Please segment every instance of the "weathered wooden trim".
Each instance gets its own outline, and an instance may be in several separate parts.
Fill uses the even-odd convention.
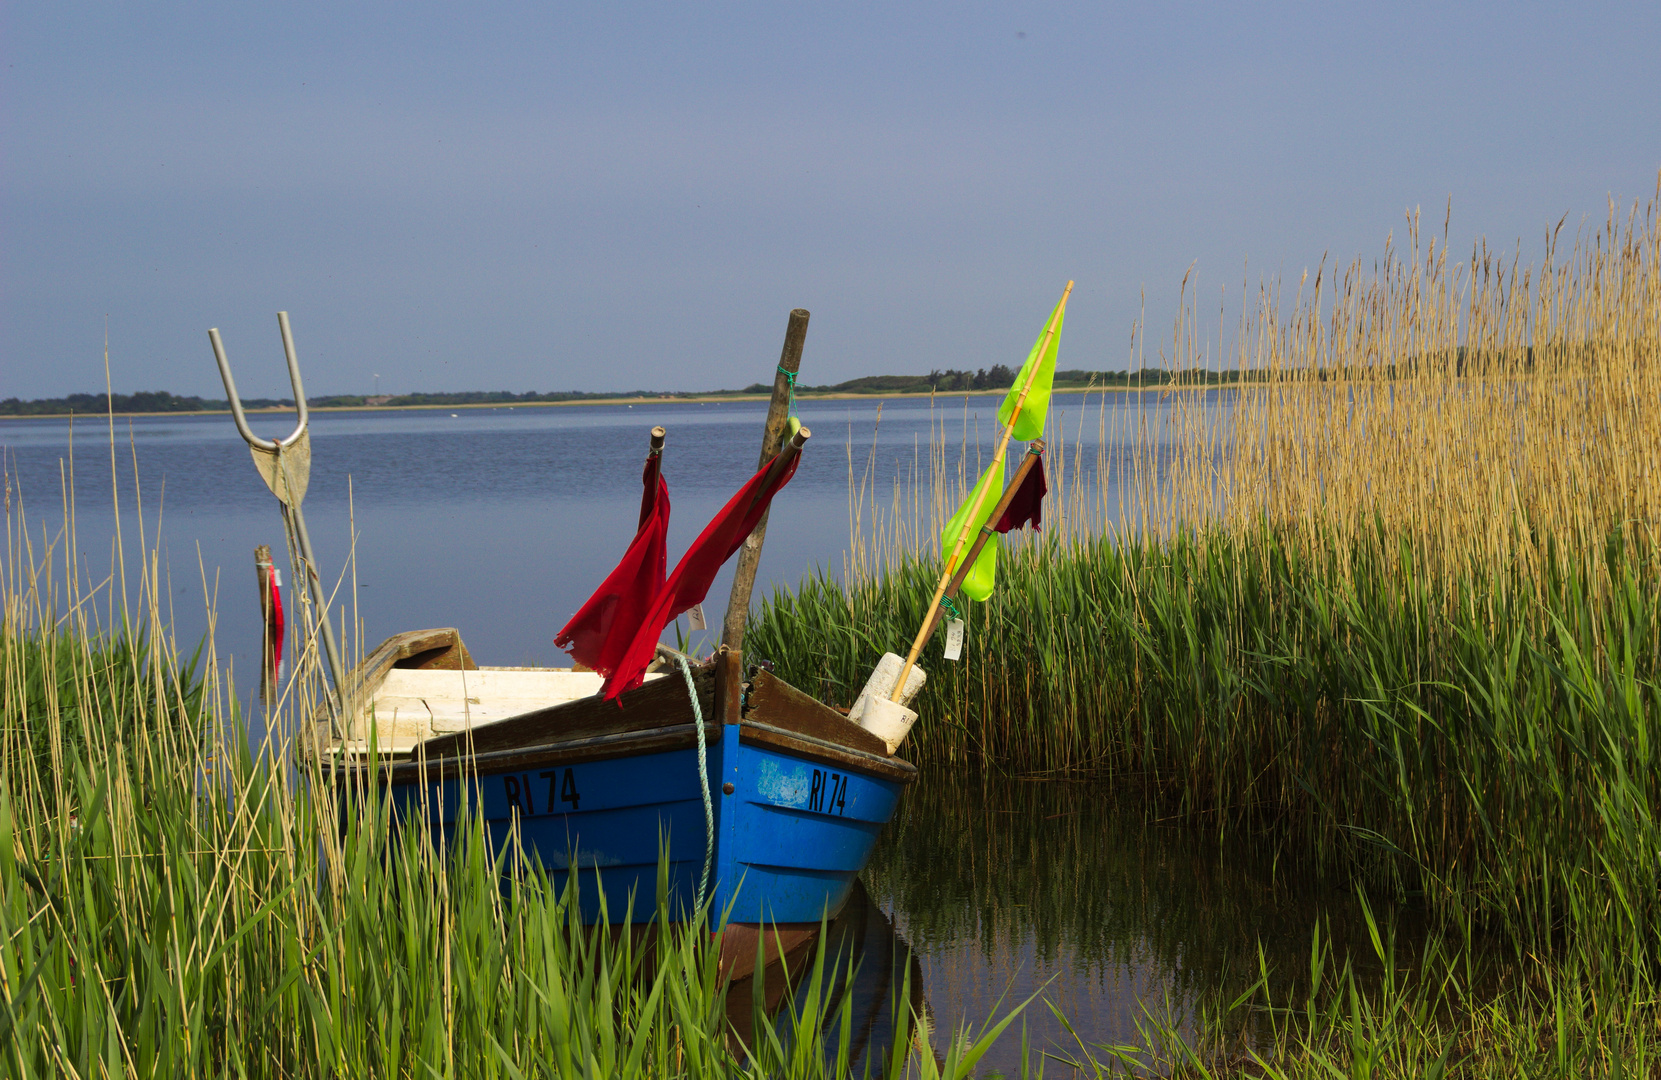
[[[747,719],[740,729],[740,743],[763,745],[813,760],[836,765],[844,769],[906,784],[913,782],[917,776],[917,767],[902,759],[853,750],[822,740]]]
[[[362,688],[377,686],[388,670],[395,667],[420,669],[473,670],[477,669],[456,628],[437,628],[402,632],[386,639],[353,669],[350,680],[355,686]]]
[[[719,711],[718,720],[725,725],[741,723],[744,691],[741,652],[721,645],[715,657],[716,681],[716,700]]]
[[[394,634],[371,651],[349,674],[342,695],[347,724],[354,729],[350,734],[361,736],[360,716],[389,671],[395,667],[420,669],[473,670],[477,669],[456,628],[434,628]]]
[[[477,756],[497,751],[531,749],[582,739],[616,735],[684,724],[691,726],[694,719],[685,681],[676,671],[622,694],[616,701],[607,701],[597,695],[559,704],[450,735],[426,740],[420,747],[429,759],[472,754]],[[715,665],[692,668],[693,679],[706,720],[715,716]]]
[[[866,730],[840,713],[766,671],[758,671],[751,682],[746,718],[857,751],[887,757],[887,745],[880,737]]]
[[[485,776],[545,766],[571,764],[642,755],[696,746],[696,725],[688,723],[671,727],[567,741],[531,748],[515,748],[465,756],[405,758],[390,762],[383,759],[376,770],[383,782],[395,784],[429,782],[459,776]],[[371,769],[367,762],[334,765],[336,783],[363,783]],[[705,723],[706,741],[720,740],[720,727],[711,723]]]

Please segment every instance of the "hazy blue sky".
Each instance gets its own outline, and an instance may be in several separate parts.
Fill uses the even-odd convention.
[[[813,310],[803,379],[823,383],[865,374],[1019,361],[1067,278],[1078,279],[1062,348],[1063,366],[1123,368],[1144,288],[1152,344],[1166,341],[1182,275],[1194,263],[1201,293],[1237,309],[1243,279],[1297,275],[1323,255],[1374,257],[1413,206],[1440,223],[1450,196],[1457,244],[1480,235],[1533,252],[1549,224],[1600,219],[1609,200],[1649,199],[1661,164],[1661,3],[1635,4],[784,4],[6,4],[0,12],[0,397],[100,389],[106,314],[116,388],[218,392],[204,330],[220,326],[249,395],[286,391],[273,312],[290,310],[311,393],[417,389],[697,388],[742,385],[767,377],[791,306]]]

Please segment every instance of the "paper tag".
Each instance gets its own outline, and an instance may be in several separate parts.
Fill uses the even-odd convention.
[[[692,606],[688,611],[689,625],[692,630],[707,630],[707,620],[701,602]]]
[[[960,660],[965,631],[965,623],[961,620],[953,620],[947,623],[946,641],[943,655],[943,659],[950,661]]]

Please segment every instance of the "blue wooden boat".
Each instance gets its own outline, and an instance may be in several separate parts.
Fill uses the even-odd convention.
[[[517,828],[521,843],[553,873],[577,866],[585,917],[596,918],[602,889],[611,921],[647,922],[655,917],[660,842],[668,847],[670,911],[691,911],[708,859],[711,921],[805,933],[841,911],[904,787],[916,778],[915,766],[889,754],[883,740],[764,669],[745,669],[740,653],[723,648],[706,662],[688,664],[691,690],[674,654],[666,648],[647,682],[610,703],[595,695],[601,677],[578,669],[478,668],[454,629],[398,634],[371,653],[347,682],[356,689],[343,738],[333,740],[337,784],[366,783],[372,766],[402,812],[429,825],[436,839],[449,841],[470,806],[480,810],[492,843],[500,847]],[[697,736],[699,715],[705,732],[702,769]]]
[[[333,681],[312,738],[340,789],[388,785],[395,807],[448,843],[475,807],[497,849],[515,837],[551,872],[576,867],[588,885],[581,893],[587,918],[596,918],[602,892],[613,922],[649,923],[656,916],[658,855],[668,847],[670,911],[695,912],[701,889],[709,888],[707,919],[768,932],[768,945],[790,949],[841,910],[915,767],[892,755],[883,739],[762,669],[746,670],[739,652],[725,647],[700,664],[663,647],[646,682],[606,702],[599,674],[575,669],[478,667],[453,628],[404,633],[387,640],[349,673],[343,669],[301,506],[310,472],[309,414],[286,312],[277,316],[296,404],[297,425],[284,439],[261,439],[248,424],[217,329],[209,337],[238,431],[248,443],[261,476],[281,505],[293,555],[312,594],[316,629]],[[809,313],[798,308],[791,314],[768,414],[762,461],[778,471],[809,435],[805,427],[783,437]],[[754,531],[735,575],[732,610],[747,612],[762,531]],[[275,682],[274,640],[267,620],[261,677]],[[742,934],[729,937],[738,969],[757,955]],[[664,431],[652,431],[652,453],[661,449]]]

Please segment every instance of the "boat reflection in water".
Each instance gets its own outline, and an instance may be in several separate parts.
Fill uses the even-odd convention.
[[[1321,946],[1351,966],[1364,993],[1384,977],[1366,908],[1342,878],[1325,879],[1305,855],[1249,840],[1242,828],[1221,843],[1215,823],[1192,825],[1163,820],[1174,811],[1142,789],[1116,784],[1000,776],[990,771],[967,777],[936,767],[911,788],[861,876],[875,904],[890,913],[916,957],[934,1013],[937,1047],[959,1025],[977,1026],[1041,992],[976,1066],[982,1074],[1020,1075],[1024,1065],[1036,1072],[1042,1054],[1107,1057],[1102,1047],[1148,1047],[1156,1024],[1191,1040],[1198,1037],[1202,1015],[1218,1015],[1268,971],[1267,992],[1276,1001],[1302,1001],[1309,991],[1310,950],[1316,926]],[[1392,930],[1399,964],[1412,964],[1426,938],[1423,918],[1415,907],[1374,896],[1369,909],[1380,930]],[[1276,1015],[1242,1008],[1230,1018],[1229,1038],[1264,1047],[1275,1038]],[[1022,1029],[1027,1033],[1029,1060],[1022,1061]]]
[[[880,1075],[895,1043],[897,1020],[905,1016],[904,1037],[911,1038],[917,1025],[909,1017],[922,1017],[933,1026],[924,993],[922,971],[908,943],[896,932],[892,921],[870,897],[861,881],[857,881],[840,915],[825,928],[818,990],[822,1004],[820,1036],[826,1061],[834,1061],[839,1051],[843,1007],[852,1009],[848,1055],[855,1075],[861,1074],[868,1058],[873,1076]],[[788,943],[783,958],[766,965],[758,979],[752,974],[734,980],[727,994],[727,1015],[736,1045],[754,1046],[758,1023],[770,1024],[781,1042],[790,1038],[792,1016],[804,1015],[814,991],[814,967],[821,952],[818,932]]]

